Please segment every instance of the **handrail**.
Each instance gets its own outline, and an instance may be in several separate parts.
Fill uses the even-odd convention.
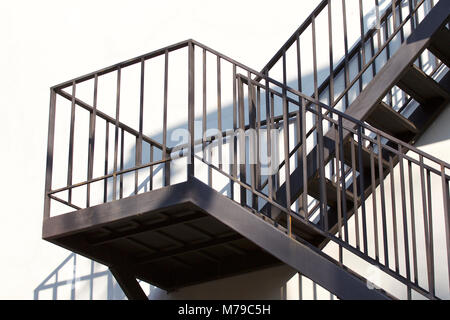
[[[75,83],[77,84],[94,78],[96,75],[99,76],[115,71],[120,68],[124,68],[133,64],[139,63],[143,60],[147,60],[164,54],[167,52],[171,52],[179,49],[185,47],[187,47],[191,39],[189,39],[167,46],[151,52],[123,61],[87,74],[80,76],[68,81],[63,82],[50,88],[56,90],[60,90],[68,87]]]
[[[392,34],[388,38],[385,42],[380,48],[377,53],[375,53],[369,61],[362,68],[355,77],[346,87],[344,90],[338,97],[333,104],[333,107],[346,95],[356,82],[360,80],[361,77],[374,62],[383,51],[383,50],[387,48],[392,40],[397,36],[398,32],[400,32],[405,24],[414,16],[417,12],[420,7],[426,0],[421,0],[416,6],[416,8],[411,12],[408,15],[404,20]]]
[[[381,135],[385,138],[400,145],[437,163],[441,164],[450,169],[450,163],[446,162],[431,155],[391,135],[378,129],[339,110],[335,109],[320,102],[314,104],[318,106],[327,111],[323,113],[324,118],[328,114],[334,114],[344,119],[348,120],[356,125],[368,130],[374,133]],[[291,87],[285,86],[280,83],[274,83],[271,78],[267,77],[267,80],[272,83],[277,84],[288,92],[303,98],[304,94],[297,90]],[[316,115],[319,113],[312,106],[305,106],[308,111]],[[294,99],[286,97],[290,103],[295,104],[300,107],[302,106]],[[256,86],[264,87],[265,86],[255,80],[252,80],[252,84]],[[281,97],[284,95],[271,89],[271,93],[277,94]],[[353,128],[346,127],[345,130],[349,131]],[[333,118],[327,118],[331,121],[335,121]],[[240,75],[241,78],[246,76]]]
[[[313,18],[320,14],[325,7],[330,4],[331,0],[323,0],[313,11],[305,20],[299,28],[295,31],[262,69],[260,73],[264,74],[270,70],[283,56],[283,53],[287,51],[295,42],[298,37],[311,25]],[[376,31],[376,27],[374,27],[369,29],[366,33],[364,38],[364,42],[368,40]],[[384,22],[392,11],[392,7],[387,8],[382,17],[380,17],[380,22]],[[354,46],[352,52],[354,51],[353,56],[356,52],[356,49],[361,47],[361,39]],[[402,0],[396,0],[395,5],[399,4]],[[342,69],[343,65],[343,62],[341,62],[341,68],[337,67],[336,69]],[[260,81],[261,79],[257,77],[255,80]],[[352,54],[350,51],[349,55],[351,58]]]

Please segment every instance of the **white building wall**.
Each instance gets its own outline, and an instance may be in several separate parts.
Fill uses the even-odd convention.
[[[41,240],[49,92],[49,87],[61,82],[158,48],[189,38],[197,40],[259,71],[263,66],[320,1],[284,1],[283,5],[268,1],[178,1],[150,2],[140,1],[125,4],[118,1],[78,1],[76,7],[61,5],[60,1],[21,1],[0,3],[0,34],[5,50],[0,51],[0,67],[8,76],[0,78],[0,118],[4,120],[1,130],[0,149],[3,155],[0,159],[4,182],[0,188],[3,205],[0,229],[0,251],[2,255],[2,271],[0,275],[0,299],[120,299],[125,297],[106,267]],[[275,268],[215,281],[182,289],[176,292],[167,293],[143,283],[144,290],[154,299],[204,298],[265,299],[329,299],[333,296],[304,277],[299,276],[288,267],[281,266]],[[448,108],[417,143],[423,150],[445,160],[449,158],[450,134],[446,127],[446,121],[450,120],[450,109]],[[169,118],[169,131],[173,131],[185,118],[177,109],[172,109],[173,114]],[[68,131],[63,124],[57,132],[55,148],[63,147]],[[323,52],[323,61],[319,61],[319,69],[326,69],[326,50],[319,43],[318,51]],[[121,116],[132,122],[133,110],[121,110]],[[221,190],[226,186],[227,180],[214,179],[216,189]],[[55,183],[64,185],[66,176],[54,174]],[[74,170],[84,176],[86,171],[81,160]],[[67,160],[62,155],[54,164],[63,168]],[[87,148],[83,148],[76,154],[82,159],[86,157]],[[172,176],[172,181],[182,180],[182,174]],[[353,38],[356,29],[350,29],[349,40]],[[148,133],[154,135],[159,134],[149,126]],[[129,89],[129,99],[138,99]],[[134,161],[132,150],[126,161]],[[86,96],[91,98],[91,92],[86,88]],[[104,91],[106,101],[112,98]],[[287,79],[294,80],[294,73]],[[319,29],[319,35],[327,31]],[[268,21],[267,28],[261,24]],[[273,77],[278,78],[275,69]]]

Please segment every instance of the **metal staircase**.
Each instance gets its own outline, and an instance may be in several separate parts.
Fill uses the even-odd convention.
[[[129,298],[145,298],[136,277],[168,290],[285,263],[342,299],[448,298],[450,281],[449,194],[450,165],[412,146],[450,101],[448,63],[450,2],[446,1],[394,1],[382,11],[375,7],[379,25],[365,29],[362,1],[358,2],[361,16],[349,18],[346,12],[346,1],[341,2],[344,56],[336,61],[333,11],[330,0],[321,3],[260,73],[193,40],[188,40],[118,64],[53,87],[51,91],[43,238],[109,266]],[[325,15],[329,45],[329,71],[325,77],[318,71],[317,26]],[[168,118],[175,105],[177,112],[185,109],[184,140],[174,145],[169,142]],[[68,128],[68,148],[62,158],[69,160],[61,172],[56,172],[59,145],[55,142],[62,128]],[[136,123],[122,119],[123,113],[134,106],[126,98],[127,80],[137,86]],[[98,101],[103,79],[111,77],[115,94],[109,109]],[[309,55],[304,35],[311,32],[312,82],[305,84],[302,57]],[[354,44],[348,44],[347,27],[351,18],[359,20],[361,35]],[[185,68],[170,72],[169,57],[183,61]],[[92,104],[78,94],[82,85],[91,88]],[[74,170],[87,156],[85,171],[77,180]],[[370,270],[375,267],[383,279],[372,286]],[[148,103],[158,90],[162,89],[160,104]],[[287,81],[293,69],[296,74],[297,90]],[[160,134],[147,134],[146,126],[160,127]],[[83,153],[77,143],[79,137],[88,137]],[[125,73],[132,68],[136,70],[134,82]],[[64,109],[69,110],[64,121],[56,117]],[[66,179],[59,185],[53,180],[62,173]],[[51,211],[58,202],[62,207],[60,214]],[[337,90],[340,77],[345,81],[342,90]],[[158,107],[163,122],[155,121]],[[163,73],[154,72],[157,60]],[[288,61],[293,52],[295,69]],[[278,64],[282,75],[273,75]],[[173,74],[180,83],[173,84]],[[77,125],[84,118],[85,126]],[[125,153],[128,145],[131,156]]]

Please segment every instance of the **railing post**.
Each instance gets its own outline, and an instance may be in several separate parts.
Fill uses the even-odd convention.
[[[195,68],[194,45],[192,41],[189,41],[188,48],[188,120],[189,140],[188,165],[187,179],[189,180],[192,177],[194,177],[194,133],[195,101],[195,95],[194,97],[195,89]]]
[[[50,210],[51,200],[48,194],[51,190],[52,182],[53,160],[54,139],[55,125],[56,98],[56,93],[54,89],[51,89],[50,94],[49,120],[48,127],[47,157],[46,168],[45,192],[44,207],[44,220],[50,218]]]
[[[246,183],[246,156],[245,133],[245,127],[244,102],[243,81],[241,77],[239,77],[238,82],[238,107],[239,121],[238,119],[239,127],[238,143],[239,145],[239,173],[241,183]],[[242,206],[247,206],[247,191],[245,187],[241,186],[240,191],[240,202]]]
[[[441,166],[441,175],[443,195],[444,220],[445,222],[445,233],[447,257],[447,265],[449,280],[449,290],[450,288],[450,200],[448,182],[445,172],[445,167],[442,163]]]
[[[286,215],[287,233],[290,238],[292,235],[292,228],[291,205],[291,193],[290,174],[289,141],[289,120],[288,116],[289,112],[289,107],[287,99],[287,92],[286,88],[287,84],[286,73],[286,54],[287,53],[283,52],[283,86],[282,90],[283,108],[283,127],[284,149],[285,171],[286,201],[287,217]]]
[[[169,61],[169,52],[166,48],[165,52],[164,65],[164,104],[163,127],[163,146],[162,150],[163,156],[163,160],[170,158],[170,151],[167,147],[167,126],[168,104],[168,87],[169,65],[168,67]],[[164,186],[170,185],[170,162],[166,161],[164,164],[164,170],[163,174]]]

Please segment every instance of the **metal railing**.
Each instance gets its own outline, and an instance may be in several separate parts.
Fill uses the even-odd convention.
[[[441,294],[448,295],[448,272],[450,264],[449,248],[450,244],[448,219],[449,215],[449,164],[425,153],[381,131],[318,102],[308,104],[305,98],[301,104],[287,95],[300,93],[286,87],[283,93],[269,91],[270,98],[276,95],[283,105],[283,131],[290,134],[283,135],[284,145],[284,177],[278,181],[285,184],[283,201],[279,202],[274,196],[274,189],[260,189],[253,183],[245,188],[285,215],[286,232],[292,236],[294,221],[312,225],[327,238],[325,245],[330,240],[339,246],[338,260],[343,263],[345,250],[375,265],[390,276],[406,285],[407,297],[411,299],[413,290],[429,298],[436,298]],[[299,109],[292,128],[286,126],[291,105]],[[300,200],[291,201],[291,187],[302,184]],[[436,269],[438,256],[440,260],[440,285],[446,284],[436,294]],[[301,142],[288,148],[290,139],[300,136]],[[426,268],[418,256],[421,249],[425,252]],[[267,204],[256,205],[253,200],[251,207],[259,210]],[[263,88],[258,82],[252,81],[251,86]],[[304,121],[313,118],[317,126]],[[305,148],[304,140],[311,144],[309,148]],[[303,181],[293,180],[293,177],[301,177]],[[295,176],[295,170],[303,173]],[[442,223],[436,224],[436,219]],[[285,205],[292,202],[292,206]]]
[[[390,3],[382,10],[381,1],[376,0],[371,14],[364,13],[364,7],[368,2],[358,1],[358,14],[348,14],[347,9],[349,5],[345,0],[339,1],[324,0],[319,5],[278,51],[260,72],[275,78],[283,79],[283,84],[288,85],[319,100],[324,101],[333,108],[345,111],[359,94],[387,61],[393,56],[400,46],[415,29],[420,22],[435,5],[439,1],[429,0],[405,0],[385,1]],[[416,63],[421,70],[427,67],[427,74],[434,74],[443,64],[429,52],[425,52],[417,59]],[[325,41],[325,45],[328,49],[328,61],[321,61],[321,64],[328,64],[328,70],[319,71],[318,41]],[[356,38],[354,43],[350,43],[349,36],[349,25],[354,26],[360,30],[360,35]],[[389,105],[393,106],[392,100],[399,88],[392,88],[385,98]],[[305,81],[311,72],[303,70],[306,63],[312,63],[312,81]],[[411,100],[407,94],[403,92],[403,103],[399,108],[401,112]],[[296,56],[292,60],[288,70],[282,69],[282,65],[286,64],[287,56]],[[295,69],[296,73],[292,80],[296,83],[289,83],[289,75],[291,70]],[[372,26],[367,22],[368,16],[375,15],[375,22]],[[343,89],[338,88],[337,82],[343,82]],[[336,51],[342,47],[344,52],[336,55]],[[338,6],[341,14],[336,16],[335,10]],[[318,30],[326,32],[318,37]],[[309,82],[314,85],[308,89]],[[356,4],[355,0],[349,4]],[[276,73],[277,66],[280,71]],[[260,81],[260,77],[254,79]]]
[[[450,273],[449,196],[450,165],[364,123],[318,100],[287,86],[285,75],[282,83],[277,81],[193,40],[187,40],[66,82],[51,88],[44,219],[51,218],[51,203],[62,203],[66,210],[78,210],[167,186],[195,176],[286,232],[289,237],[299,237],[296,227],[298,223],[323,238],[320,248],[338,245],[337,255],[330,254],[337,262],[351,268],[351,261],[345,261],[346,253],[361,258],[406,287],[406,298],[414,298],[414,292],[431,299],[448,295]],[[131,68],[135,68],[134,79],[139,99],[131,103],[123,101],[130,86],[123,75]],[[99,101],[102,80],[111,77],[115,90],[105,90],[112,100],[109,112]],[[172,145],[169,140],[177,127],[188,133],[182,142]],[[78,88],[86,84],[92,87],[91,103],[78,95]],[[174,128],[169,114],[170,110],[184,114],[184,121]],[[185,67],[176,66],[173,78],[169,62],[180,58]],[[134,107],[136,124],[121,118]],[[159,90],[161,95],[159,103],[145,103]],[[67,142],[55,143],[63,131],[68,131]],[[62,172],[53,172],[63,159],[68,161]],[[74,179],[74,173],[82,163],[85,169]],[[157,133],[147,134],[149,127],[158,127]],[[64,181],[57,185],[53,178],[64,176]],[[57,112],[67,114],[66,120],[57,118]],[[293,188],[300,195],[299,199],[291,197]],[[296,169],[302,179],[296,180],[292,178]],[[359,77],[369,68],[367,63],[359,72]],[[171,87],[174,78],[183,83]],[[285,185],[284,194],[280,197],[280,185]],[[159,59],[160,68],[150,64]],[[162,121],[158,121],[154,115],[159,112]],[[358,81],[355,77],[346,90]],[[83,140],[85,145],[81,148],[76,144]],[[287,59],[282,58],[284,72]],[[316,94],[320,88],[315,81]],[[84,127],[76,124],[85,121]]]

